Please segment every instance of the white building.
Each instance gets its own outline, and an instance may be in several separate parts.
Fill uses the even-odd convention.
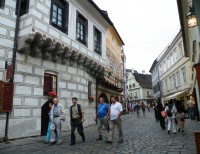
[[[136,100],[151,100],[153,95],[152,86],[152,82],[151,75],[143,73],[138,73],[138,72],[134,70],[126,69],[127,75],[126,73],[127,79],[127,87],[126,87],[128,95],[128,99],[129,101]]]
[[[161,96],[163,101],[169,99],[167,100],[172,99],[174,98],[183,100],[186,106],[186,104],[190,90],[192,86],[192,71],[190,62],[188,57],[185,57],[184,54],[183,44],[181,32],[179,32],[172,42],[170,44],[166,49],[164,53],[158,62],[159,75],[161,86]]]
[[[106,62],[106,30],[110,22],[92,0],[45,0],[41,1],[31,0],[22,0],[20,14],[19,38],[17,38],[18,44],[15,67],[14,78],[14,92],[13,109],[10,114],[8,138],[21,138],[21,137],[45,134],[46,128],[45,121],[42,121],[46,108],[42,108],[47,100],[47,93],[50,91],[56,91],[60,102],[64,105],[67,114],[66,119],[67,119],[62,128],[65,132],[70,129],[69,116],[69,109],[72,97],[77,97],[79,102],[85,109],[85,121],[84,126],[94,124],[93,114],[95,110],[95,103],[89,103],[87,97],[91,95],[95,97],[96,91],[96,77],[100,76],[104,73],[104,69]],[[6,73],[5,62],[11,62],[13,58],[13,53],[14,39],[16,28],[16,0],[5,0],[5,6],[1,0],[0,15],[0,81],[8,82],[5,77]],[[0,113],[0,138],[4,136],[6,119],[6,113]]]

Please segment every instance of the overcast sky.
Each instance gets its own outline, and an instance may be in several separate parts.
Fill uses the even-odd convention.
[[[159,55],[164,49],[179,32],[180,28],[178,13],[176,2],[176,0],[93,0],[101,9],[108,11],[108,14],[115,26],[125,44],[124,49],[127,59],[126,64],[126,68],[133,68],[140,73],[144,70],[148,73],[153,62]]]

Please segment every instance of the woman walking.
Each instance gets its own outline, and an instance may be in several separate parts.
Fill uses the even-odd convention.
[[[176,134],[176,130],[175,117],[176,119],[175,115],[177,111],[177,110],[173,102],[173,100],[170,100],[168,104],[165,109],[165,111],[167,114],[168,128],[168,134],[170,134],[170,133],[171,127],[173,132],[175,134]]]
[[[178,132],[182,131],[183,133],[184,131],[184,125],[185,121],[184,116],[185,109],[183,103],[182,102],[178,100],[176,103],[177,113],[176,117],[178,126]]]
[[[162,116],[161,112],[164,111],[164,108],[161,102],[159,100],[157,104],[158,117],[160,122],[160,127],[161,125],[162,130],[166,129],[165,124],[165,117]]]

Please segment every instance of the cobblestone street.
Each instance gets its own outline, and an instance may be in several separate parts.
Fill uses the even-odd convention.
[[[103,141],[97,141],[95,140],[98,136],[96,126],[94,125],[84,129],[86,138],[86,142],[82,143],[80,136],[76,133],[76,145],[72,146],[69,146],[70,142],[70,132],[63,132],[63,141],[62,145],[58,146],[57,145],[49,146],[46,144],[44,144],[44,137],[34,137],[14,140],[9,144],[0,143],[0,154],[18,154],[16,153],[24,154],[42,154],[46,153],[50,154],[53,153],[66,154],[70,153],[77,154],[115,154],[119,153],[122,154],[132,153],[139,154],[158,154],[162,153],[175,154],[195,154],[196,150],[194,138],[193,131],[200,130],[200,122],[194,121],[189,120],[191,119],[186,119],[186,123],[185,132],[181,133],[173,134],[168,135],[166,130],[161,130],[159,123],[154,119],[153,109],[151,112],[147,112],[144,117],[141,113],[139,118],[135,114],[122,115],[123,123],[124,143],[118,143],[118,132],[116,128],[115,132],[114,143],[112,144],[107,144],[103,142],[107,140],[107,132],[103,130]]]

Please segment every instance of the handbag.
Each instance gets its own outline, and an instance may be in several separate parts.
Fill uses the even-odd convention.
[[[165,111],[161,111],[161,114],[163,118],[167,117],[167,113]]]

